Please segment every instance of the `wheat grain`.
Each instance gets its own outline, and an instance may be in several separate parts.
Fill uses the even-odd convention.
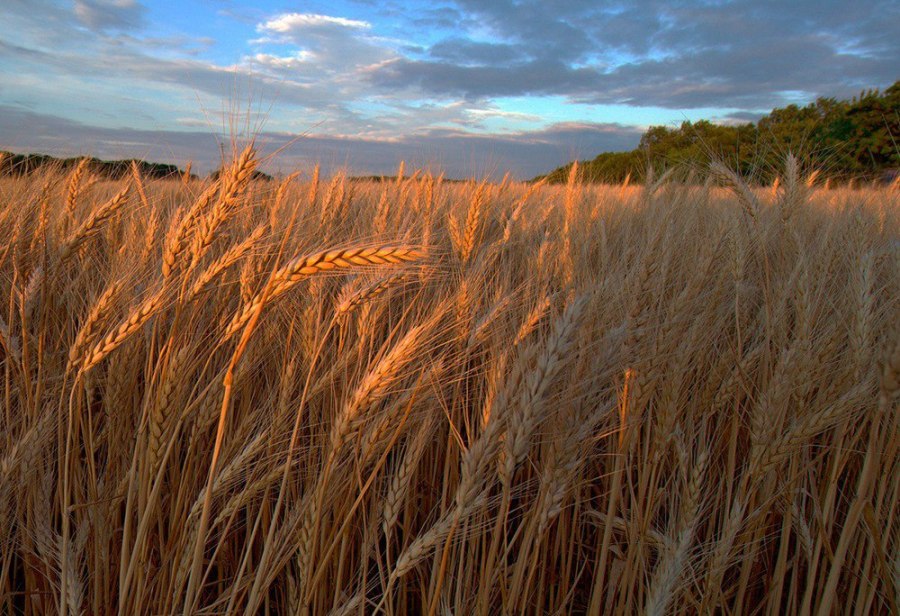
[[[405,246],[389,247],[355,248],[320,252],[308,256],[298,257],[292,260],[273,274],[268,284],[268,296],[261,292],[244,304],[243,308],[235,315],[224,334],[224,338],[229,338],[242,329],[265,300],[273,301],[291,289],[307,277],[339,268],[394,264],[419,260],[423,255],[418,250]]]
[[[131,187],[127,186],[109,201],[92,212],[90,216],[61,246],[59,256],[60,260],[64,261],[85,242],[90,238],[98,234],[102,226],[119,211],[126,201]]]
[[[160,289],[151,295],[140,304],[132,310],[131,314],[84,355],[80,368],[82,372],[86,372],[101,361],[117,348],[129,337],[144,325],[162,306],[165,289]]]
[[[71,216],[74,212],[77,205],[77,201],[79,196],[82,191],[82,181],[85,175],[89,162],[89,158],[81,158],[69,178],[67,185],[65,205],[66,212]]]

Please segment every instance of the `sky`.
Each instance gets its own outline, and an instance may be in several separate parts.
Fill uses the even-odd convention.
[[[115,159],[137,157],[209,170],[218,166],[222,147],[254,135],[271,172],[284,172],[321,162],[326,171],[345,169],[352,173],[391,173],[401,160],[455,177],[498,176],[509,170],[516,178],[530,178],[575,158],[592,158],[601,152],[633,149],[648,125],[679,125],[683,120],[749,121],[780,105],[808,103],[819,96],[849,97],[866,88],[886,87],[900,77],[900,1],[745,1],[459,0],[443,2],[357,0],[236,2],[231,0],[0,0],[0,149]]]

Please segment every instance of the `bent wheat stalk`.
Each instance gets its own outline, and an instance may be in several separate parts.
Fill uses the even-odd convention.
[[[296,258],[274,273],[271,279],[267,299],[260,293],[253,297],[233,318],[224,335],[224,339],[229,339],[244,327],[263,301],[273,301],[291,289],[307,277],[339,268],[348,268],[360,266],[372,266],[403,263],[421,259],[424,255],[420,250],[406,246],[386,246],[388,247],[357,248],[327,251]]]

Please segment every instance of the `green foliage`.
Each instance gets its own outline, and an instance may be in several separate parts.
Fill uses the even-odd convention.
[[[579,163],[581,180],[588,182],[621,183],[627,177],[641,182],[649,165],[655,168],[678,166],[703,170],[713,160],[724,162],[746,177],[763,182],[772,181],[788,152],[801,158],[807,166],[822,170],[826,176],[840,181],[855,178],[870,180],[884,176],[900,165],[900,80],[884,91],[869,90],[848,101],[822,97],[806,106],[791,105],[774,110],[754,124],[718,125],[706,120],[682,123],[679,127],[653,126],[645,132],[637,149],[627,152],[609,152]],[[546,174],[551,183],[566,182],[571,163]]]

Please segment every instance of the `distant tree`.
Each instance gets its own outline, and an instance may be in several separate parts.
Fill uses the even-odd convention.
[[[680,166],[704,170],[712,160],[721,160],[746,176],[762,182],[770,182],[778,172],[787,153],[797,155],[808,166],[822,170],[825,175],[839,180],[852,178],[875,179],[900,167],[900,80],[884,91],[868,90],[847,101],[823,97],[805,106],[791,105],[773,110],[755,124],[721,125],[705,120],[683,123],[678,127],[652,126],[642,136],[637,149],[627,152],[609,152],[579,163],[582,181],[620,183],[626,176],[640,182],[648,165],[654,168]],[[565,182],[571,163],[543,175],[551,182]]]
[[[252,175],[252,179],[255,180],[270,181],[274,179],[272,175],[263,172],[258,170],[254,170]],[[222,171],[221,169],[216,169],[209,175],[210,179],[215,180],[221,175]]]
[[[176,165],[148,162],[140,160],[131,160],[105,161],[90,157],[88,165],[90,172],[98,176],[109,179],[121,179],[131,173],[132,162],[136,163],[141,173],[145,178],[160,179],[182,175],[181,171]],[[4,158],[4,163],[0,168],[0,175],[24,175],[46,170],[53,167],[63,171],[75,167],[83,158],[67,158],[63,159],[41,154],[15,154],[8,152],[0,152],[0,158]]]

